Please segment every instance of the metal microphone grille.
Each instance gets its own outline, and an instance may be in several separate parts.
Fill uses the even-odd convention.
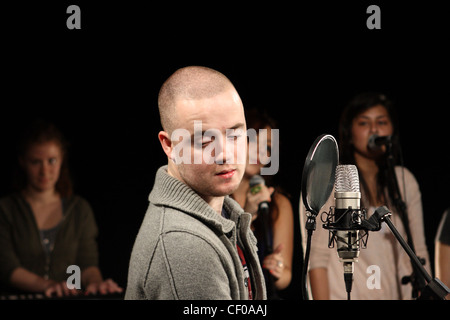
[[[354,165],[338,165],[336,168],[336,179],[335,192],[360,192],[359,178],[358,173],[357,167]]]

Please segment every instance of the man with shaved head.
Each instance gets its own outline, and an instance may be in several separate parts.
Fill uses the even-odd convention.
[[[184,299],[195,300],[218,299],[266,299],[265,285],[256,251],[256,240],[250,229],[251,215],[243,212],[239,204],[228,196],[236,190],[244,174],[246,150],[246,125],[242,101],[230,80],[220,72],[206,67],[190,66],[178,70],[165,81],[160,90],[158,104],[163,131],[159,131],[158,138],[169,162],[157,171],[153,188],[149,196],[150,203],[134,245],[130,261],[125,299]]]

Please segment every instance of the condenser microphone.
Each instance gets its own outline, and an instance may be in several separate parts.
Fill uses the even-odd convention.
[[[265,185],[265,181],[263,177],[259,175],[255,175],[253,176],[252,176],[249,182],[249,184],[251,189],[256,187],[259,185]],[[269,205],[267,201],[264,201],[260,203],[258,207],[258,212],[262,214],[268,214],[269,212]]]
[[[386,145],[392,142],[392,137],[391,135],[385,136],[380,136],[376,134],[374,134],[369,137],[368,145],[368,149],[373,150],[378,150],[382,147],[380,146]]]
[[[331,241],[336,241],[337,252],[339,259],[343,264],[344,270],[344,278],[349,300],[353,280],[354,266],[354,262],[358,261],[361,240],[360,236],[361,222],[361,216],[363,216],[360,205],[361,196],[358,173],[357,169],[355,165],[338,165],[336,168],[335,193],[335,207],[334,214],[330,215],[324,228],[329,229],[331,234]]]
[[[334,227],[337,231],[337,249],[339,257],[343,262],[347,260],[356,261],[359,255],[358,234],[358,230],[360,227],[361,221],[358,214],[354,215],[354,210],[360,210],[360,201],[361,197],[357,167],[353,165],[338,165],[336,169],[335,196],[335,214]]]

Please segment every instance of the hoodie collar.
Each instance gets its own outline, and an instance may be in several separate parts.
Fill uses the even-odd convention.
[[[156,174],[154,186],[149,196],[149,201],[154,204],[173,208],[177,210],[182,211],[202,221],[206,224],[219,230],[224,233],[232,231],[243,211],[239,204],[228,196],[225,196],[224,203],[224,207],[230,215],[230,219],[226,219],[219,214],[193,190],[189,186],[177,179],[169,175],[167,171],[167,165],[159,168]]]

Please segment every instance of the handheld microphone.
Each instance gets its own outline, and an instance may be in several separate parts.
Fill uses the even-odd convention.
[[[344,278],[348,295],[349,298],[353,281],[354,263],[358,261],[361,238],[360,233],[362,217],[364,217],[364,210],[361,210],[360,203],[361,196],[359,182],[358,172],[355,165],[337,165],[336,170],[335,195],[335,209],[334,214],[329,214],[326,223],[322,226],[330,231],[330,240],[329,247],[333,246],[334,241],[336,242],[337,252],[339,259],[343,264],[344,270]]]
[[[265,181],[263,177],[259,175],[256,175],[252,176],[249,182],[250,188],[253,188],[259,185],[265,185]],[[262,214],[268,214],[269,212],[269,205],[267,201],[264,201],[260,203],[258,207],[258,212]]]
[[[392,142],[392,137],[391,135],[385,136],[380,136],[376,134],[374,134],[369,137],[368,145],[368,149],[371,150],[379,150],[381,146],[386,145]]]
[[[263,253],[266,256],[273,253],[273,249],[272,244],[268,235],[269,230],[270,226],[269,220],[269,205],[267,201],[262,201],[258,206],[258,219],[261,219],[261,226],[263,229],[262,235],[262,239],[261,243],[263,243],[265,247]],[[268,298],[275,300],[279,299],[276,288],[274,283],[275,281],[274,276],[270,273],[268,269],[263,268],[263,272],[265,277],[266,282],[267,294]],[[250,178],[249,184],[252,192],[254,187],[256,189],[260,185],[265,185],[265,181],[263,177],[259,175],[255,175]],[[258,190],[253,192],[258,192]]]

